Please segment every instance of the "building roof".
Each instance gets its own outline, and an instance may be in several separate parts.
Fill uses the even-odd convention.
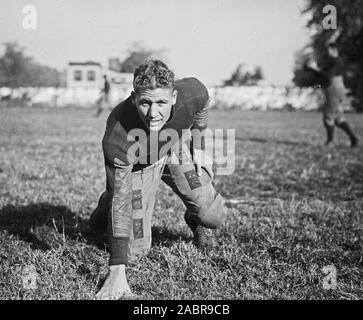
[[[89,61],[85,61],[87,62],[70,62],[67,64],[72,65],[96,65],[101,66],[101,64],[97,62]]]

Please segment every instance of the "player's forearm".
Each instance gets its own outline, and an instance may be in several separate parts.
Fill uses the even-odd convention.
[[[131,205],[132,197],[132,192],[131,169],[125,170],[124,171],[117,168],[115,170],[115,179],[110,215],[108,233],[108,238],[110,257],[109,265],[128,264],[128,246],[131,233],[132,223],[132,209]]]
[[[122,237],[118,238],[110,236],[109,241],[109,255],[110,253],[109,262],[109,266],[123,265],[127,265],[128,263],[128,253],[129,237]]]
[[[193,128],[192,130],[191,128],[192,144],[192,148],[198,150],[205,150],[205,129],[199,129]]]
[[[206,128],[208,124],[209,105],[209,103],[206,103],[205,106],[194,114],[194,118],[192,126],[192,129],[197,129],[202,130]]]
[[[131,234],[132,220],[132,209],[131,205],[132,197],[132,166],[119,166],[106,163],[107,186],[107,190],[112,196],[110,197],[108,222],[108,229],[107,227],[109,250],[110,256],[109,265],[128,264],[128,259],[127,255],[129,239]]]
[[[205,104],[205,105],[201,110],[197,111],[194,115],[194,119],[193,124],[191,128],[192,134],[192,138],[193,148],[196,149],[204,149],[205,147],[205,129],[207,128],[208,122],[209,106],[209,102]]]

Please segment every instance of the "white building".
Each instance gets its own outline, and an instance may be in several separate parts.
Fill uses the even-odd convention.
[[[70,88],[95,88],[95,87],[99,88],[103,86],[103,72],[101,64],[96,62],[89,61],[85,62],[69,62],[67,72],[67,87]]]
[[[69,62],[67,72],[67,88],[103,88],[104,84],[104,80],[103,76],[106,75],[112,87],[113,86],[117,86],[128,87],[132,86],[133,77],[133,73],[124,73],[120,72],[114,67],[115,63],[115,59],[109,59],[109,68],[107,69],[102,68],[101,64],[97,62],[90,61],[82,62]]]

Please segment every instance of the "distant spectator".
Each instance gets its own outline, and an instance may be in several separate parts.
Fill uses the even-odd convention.
[[[105,108],[109,107],[110,102],[109,101],[110,83],[107,78],[107,75],[104,75],[104,84],[103,88],[101,92],[101,96],[98,101],[97,104],[97,108],[98,106],[97,112],[95,116],[98,117],[102,112]]]

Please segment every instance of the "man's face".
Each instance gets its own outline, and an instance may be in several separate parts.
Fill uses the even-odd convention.
[[[141,91],[137,93],[133,93],[133,102],[136,106],[140,117],[144,123],[151,131],[155,131],[160,130],[163,126],[169,119],[172,107],[176,102],[177,95],[177,91],[167,88],[157,88],[155,89],[146,89]]]

